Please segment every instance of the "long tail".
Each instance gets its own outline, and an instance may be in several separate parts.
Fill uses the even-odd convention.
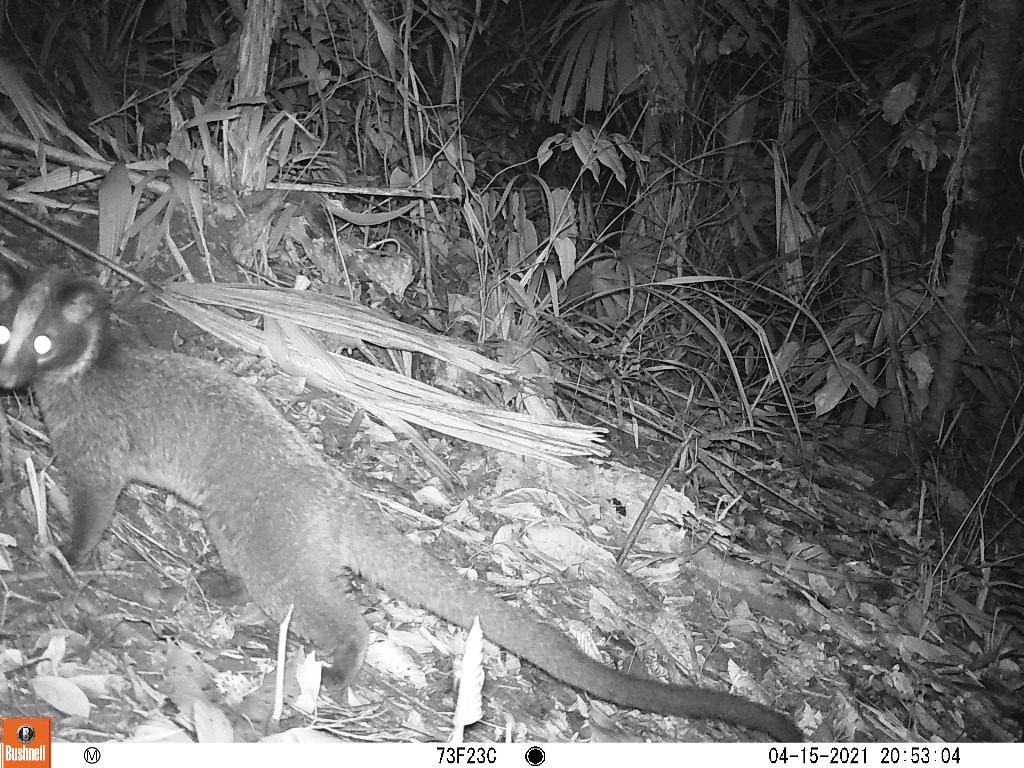
[[[629,675],[606,666],[588,657],[566,636],[530,612],[503,601],[481,585],[462,578],[455,570],[397,532],[373,520],[363,519],[366,531],[357,532],[358,538],[376,544],[355,566],[364,577],[405,600],[425,608],[453,623],[469,628],[475,618],[479,618],[484,635],[497,644],[539,667],[554,677],[599,699],[623,706],[660,714],[719,720],[758,730],[784,742],[802,742],[803,736],[792,721],[767,707],[730,694],[693,687],[670,685]],[[381,559],[379,547],[385,545],[388,556]]]

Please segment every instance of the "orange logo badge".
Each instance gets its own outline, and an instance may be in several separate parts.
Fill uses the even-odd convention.
[[[24,718],[4,717],[2,721],[2,751],[0,751],[0,768],[51,768],[51,721],[49,717]]]

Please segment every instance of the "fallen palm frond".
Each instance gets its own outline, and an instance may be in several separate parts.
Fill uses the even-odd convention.
[[[345,341],[346,346],[354,346],[360,341],[384,347],[422,353],[447,362],[469,372],[490,378],[495,374],[505,377],[515,373],[512,367],[495,362],[457,341],[415,328],[350,300],[309,291],[301,291],[243,284],[178,283],[167,286],[167,290],[174,295],[197,304],[221,306],[271,317],[357,342]]]
[[[236,285],[172,284],[161,298],[167,305],[207,331],[251,353],[268,356],[293,375],[304,377],[316,386],[342,396],[387,423],[399,419],[481,445],[528,456],[558,461],[558,457],[607,454],[600,441],[603,430],[560,421],[542,422],[528,415],[513,413],[462,398],[401,375],[330,351],[309,330],[320,331],[385,347],[417,351],[489,378],[509,380],[514,370],[489,359],[459,343],[399,323],[351,302],[310,292]],[[264,331],[200,304],[213,304],[260,313],[268,320]]]

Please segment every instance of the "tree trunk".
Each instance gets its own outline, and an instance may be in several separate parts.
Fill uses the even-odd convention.
[[[984,51],[979,72],[977,98],[973,118],[973,135],[964,162],[959,231],[954,240],[945,293],[944,312],[939,314],[942,336],[929,406],[925,413],[922,428],[925,444],[932,444],[939,435],[945,417],[950,408],[960,372],[961,358],[966,347],[967,322],[969,318],[976,267],[987,246],[987,225],[993,206],[991,179],[999,173],[1003,155],[1002,141],[1014,67],[1018,63],[1021,10],[1021,0],[989,0],[984,19],[985,34]]]
[[[264,101],[265,96],[269,65],[270,50],[276,34],[280,8],[280,0],[248,0],[245,18],[239,42],[238,72],[235,81],[234,100]],[[244,147],[253,121],[260,122],[263,114],[263,106],[251,106],[243,109],[243,119],[233,121],[231,129],[239,134],[235,146]],[[264,189],[266,182],[266,164],[262,162],[253,167],[253,173],[244,180],[249,189]]]

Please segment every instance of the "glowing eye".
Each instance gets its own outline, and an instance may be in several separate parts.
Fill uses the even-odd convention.
[[[5,326],[0,326],[0,344],[5,344],[10,341],[11,335],[9,328]]]
[[[33,350],[39,355],[43,355],[49,352],[52,348],[52,341],[48,336],[42,335],[35,338],[33,342]]]

